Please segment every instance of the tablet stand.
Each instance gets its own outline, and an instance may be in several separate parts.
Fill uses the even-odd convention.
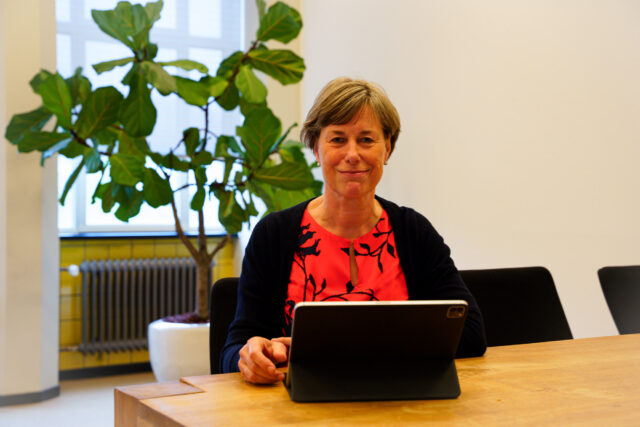
[[[289,371],[285,379],[285,385],[293,401],[302,402],[341,401],[385,400],[436,399],[455,398],[459,396],[460,390],[454,359],[420,360],[405,360],[354,360],[290,362]]]

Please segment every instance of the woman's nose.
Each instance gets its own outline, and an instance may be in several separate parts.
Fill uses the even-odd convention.
[[[345,156],[345,160],[350,163],[356,162],[359,161],[360,156],[359,154],[357,141],[353,140],[349,140],[347,144],[347,151]]]

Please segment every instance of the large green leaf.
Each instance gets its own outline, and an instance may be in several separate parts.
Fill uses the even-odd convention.
[[[267,107],[267,106],[266,102],[257,104],[255,103],[250,103],[245,100],[246,99],[240,98],[239,103],[240,110],[243,116],[247,115],[252,111],[256,109]]]
[[[52,75],[52,73],[46,70],[42,69],[31,79],[29,83],[34,93],[39,93],[38,89],[41,83],[47,78]]]
[[[270,149],[270,152],[279,149],[280,144],[286,139],[292,129],[297,126],[297,123],[294,123],[281,135]]]
[[[147,154],[151,154],[151,151],[147,142],[145,138],[141,137],[132,137],[122,130],[118,130],[115,134],[118,141],[118,147],[117,152],[121,154],[129,154],[137,156],[143,156]]]
[[[273,206],[274,210],[278,211],[295,205],[319,195],[319,193],[315,192],[312,188],[308,188],[301,190],[288,190],[277,188],[275,188],[272,196]]]
[[[242,229],[242,225],[245,219],[245,215],[243,209],[238,203],[235,197],[235,192],[232,192],[220,190],[214,190],[216,197],[219,201],[218,219],[228,233],[234,234],[238,232]]]
[[[295,163],[283,162],[280,164],[272,167],[259,169],[254,172],[254,178],[258,181],[266,183],[273,186],[289,190],[300,190],[309,186],[313,181],[313,177],[306,163]]]
[[[76,123],[76,131],[79,137],[84,139],[90,137],[95,131],[103,129],[115,122],[118,118],[118,114],[123,101],[123,97],[120,92],[113,87],[100,87],[90,94],[83,106]]]
[[[103,170],[104,166],[102,162],[100,153],[96,150],[90,150],[85,153],[83,158],[86,166],[87,173],[94,173]]]
[[[17,144],[24,134],[33,131],[40,131],[49,120],[53,114],[44,107],[40,107],[32,111],[25,113],[14,115],[5,131],[5,138],[14,144]]]
[[[225,135],[220,135],[217,140],[214,153],[215,157],[229,157],[233,155],[241,155],[243,151],[241,149],[234,137]]]
[[[156,63],[162,66],[173,66],[187,71],[196,70],[204,74],[208,73],[208,68],[204,65],[198,62],[190,60],[174,60],[176,61],[158,62]]]
[[[43,152],[62,141],[68,140],[70,141],[72,137],[68,132],[61,133],[40,131],[38,132],[26,132],[17,143],[18,151],[23,153],[37,151]]]
[[[234,109],[238,106],[239,100],[239,95],[238,90],[235,84],[231,83],[226,88],[223,93],[216,98],[216,102],[225,110],[230,111]]]
[[[134,32],[129,23],[133,21],[132,17],[131,6],[129,3],[121,2],[123,6],[114,10],[92,10],[91,13],[93,19],[101,30],[106,34],[120,41],[133,50],[137,50],[133,42],[132,37]]]
[[[228,182],[231,173],[234,168],[235,164],[236,164],[235,159],[231,158],[226,158],[225,161],[225,167],[223,177],[223,181],[221,182]]]
[[[164,179],[153,169],[147,168],[145,171],[143,182],[143,192],[145,201],[151,206],[155,208],[168,204],[173,200],[173,193],[168,180]]]
[[[245,100],[251,103],[262,103],[265,101],[267,93],[267,89],[263,83],[258,79],[248,65],[241,65],[239,71],[236,77],[235,83]]]
[[[114,10],[92,10],[92,15],[93,19],[102,31],[108,35],[120,41],[134,51],[140,49],[148,40],[148,34],[153,22],[144,7],[138,4],[134,5],[124,1],[120,1]],[[155,15],[155,11],[152,11],[153,6],[149,6],[150,14]]]
[[[221,62],[219,66],[216,75],[225,79],[230,78],[233,73],[234,68],[239,65],[245,54],[241,51],[236,51],[228,57]]]
[[[213,155],[208,151],[201,151],[196,154],[192,159],[191,163],[195,166],[199,166],[208,165],[212,163],[213,161]]]
[[[139,65],[146,80],[159,90],[160,94],[167,95],[176,91],[177,87],[175,78],[167,73],[161,65],[150,61],[144,61]]]
[[[139,212],[144,199],[143,193],[132,187],[122,187],[122,185],[116,194],[115,199],[119,206],[115,213],[115,216],[122,221],[127,222],[131,218],[137,215]]]
[[[171,153],[163,156],[163,155],[156,153],[151,153],[151,157],[155,163],[163,167],[174,170],[185,172],[189,170],[189,162],[181,160],[175,154]]]
[[[196,178],[196,183],[198,187],[204,186],[207,182],[208,179],[205,167],[198,167],[194,170],[195,180]]]
[[[43,166],[46,159],[49,158],[61,150],[65,149],[73,140],[70,134],[69,137],[58,142],[54,144],[42,152],[40,165]]]
[[[152,60],[156,57],[158,52],[158,48],[157,44],[151,43],[147,43],[143,49],[142,48],[141,56],[142,60]]]
[[[153,23],[160,19],[161,13],[163,6],[163,1],[161,0],[160,1],[147,3],[144,7],[147,14],[148,19],[150,23]]]
[[[209,87],[209,96],[217,97],[223,93],[228,86],[229,82],[223,78],[218,76],[213,77],[209,76],[205,76],[199,81],[205,84]]]
[[[275,203],[273,199],[274,188],[267,184],[258,182],[254,180],[248,182],[247,186],[250,192],[254,195],[260,198],[264,203],[266,207],[268,212],[273,212],[278,210]]]
[[[206,193],[203,187],[198,187],[192,199],[190,204],[190,208],[195,211],[197,211],[201,210],[204,204],[205,200]]]
[[[94,197],[97,197],[101,199],[101,206],[104,213],[109,213],[112,209],[115,203],[115,196],[114,184],[111,182],[103,184],[98,184],[98,186],[94,192]],[[92,202],[96,199],[93,199],[92,201]]]
[[[59,154],[63,155],[68,158],[72,159],[82,155],[91,150],[91,148],[81,144],[74,140],[73,140],[63,149],[59,150]]]
[[[251,192],[259,197],[265,204],[269,212],[279,211],[286,208],[290,207],[309,199],[318,196],[321,192],[322,186],[322,182],[318,181],[314,181],[311,186],[302,190],[287,190],[275,187],[268,184],[256,181],[249,182],[249,188]]]
[[[299,82],[302,78],[305,69],[304,60],[289,50],[256,50],[249,52],[249,64],[259,70],[264,72],[285,85]]]
[[[90,138],[94,146],[102,145],[110,148],[114,146],[117,139],[120,131],[108,127],[94,132],[93,133]]]
[[[110,159],[110,174],[113,182],[119,184],[130,186],[134,186],[143,179],[145,169],[144,166],[144,157],[118,153],[111,156]]]
[[[269,8],[266,14],[260,21],[260,25],[257,34],[257,39],[261,41],[265,41],[273,39],[277,40],[283,43],[287,43],[297,37],[302,27],[302,20],[300,14],[294,9],[281,2],[278,2]]]
[[[134,61],[135,60],[134,56],[120,59],[107,61],[95,64],[92,66],[98,75],[99,74],[111,70],[117,66],[125,65]]]
[[[185,146],[187,155],[192,156],[198,147],[200,142],[199,131],[197,128],[192,127],[187,129],[183,132],[183,139]]]
[[[155,125],[157,114],[156,109],[152,103],[149,89],[145,80],[138,71],[130,75],[130,91],[121,108],[119,114],[119,118],[123,125],[126,132],[135,137],[142,136],[147,136],[151,134]]]
[[[281,131],[281,124],[279,119],[267,108],[255,110],[246,116],[242,127],[237,127],[237,133],[241,138],[247,154],[253,166],[257,166],[261,165],[270,153],[271,148],[278,138]]]
[[[266,1],[267,0],[256,0],[256,7],[258,11],[259,21],[262,21],[267,12]]]
[[[210,88],[208,82],[204,81],[196,81],[186,78],[176,76],[175,78],[178,95],[188,103],[188,104],[201,107],[205,106],[208,102],[210,95]]]
[[[82,76],[82,67],[77,67],[73,76],[65,80],[68,86],[70,93],[73,106],[84,102],[88,97],[91,92],[91,83],[86,77]]]
[[[59,200],[60,204],[64,206],[66,198],[69,192],[76,180],[78,176],[84,165],[84,157],[69,177],[66,182],[61,196]]]
[[[67,129],[71,129],[71,112],[72,104],[70,91],[64,79],[57,73],[49,76],[40,83],[38,87],[38,92],[42,98],[44,107],[56,115],[59,125]]]
[[[278,151],[284,161],[295,163],[298,162],[305,162],[306,160],[305,156],[302,150],[303,147],[301,143],[296,141],[287,141],[279,146]]]

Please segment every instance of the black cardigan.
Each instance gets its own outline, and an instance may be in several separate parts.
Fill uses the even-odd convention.
[[[303,214],[309,200],[288,209],[267,215],[255,227],[246,248],[239,284],[237,308],[234,320],[230,326],[228,336],[220,357],[222,373],[238,371],[239,350],[253,335],[268,338],[282,336],[285,323],[284,308],[295,249]],[[430,300],[461,299],[469,302],[468,314],[456,357],[482,356],[486,349],[486,341],[482,316],[475,300],[462,280],[450,256],[450,250],[441,237],[426,218],[412,209],[399,206],[389,201],[376,197],[387,213],[394,233],[396,248],[405,277],[410,300]]]

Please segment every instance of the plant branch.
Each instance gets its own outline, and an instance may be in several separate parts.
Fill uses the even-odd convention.
[[[185,245],[192,256],[197,262],[200,259],[198,251],[196,249],[186,236],[182,228],[180,220],[178,214],[175,199],[172,193],[171,204],[172,211],[174,218],[176,231],[181,241]],[[163,169],[160,170],[168,181],[169,177]]]
[[[207,104],[203,109],[205,117],[204,139],[204,141],[202,147],[200,151],[201,152],[205,151],[208,139],[209,127],[209,117],[208,115],[210,103],[207,103]]]
[[[70,133],[72,134],[74,140],[80,144],[89,148],[94,149],[98,152],[99,155],[102,155],[110,157],[112,154],[109,152],[103,152],[99,151],[94,147],[86,142],[86,139],[84,139],[78,136],[76,132],[72,129],[70,129]]]
[[[186,189],[192,186],[197,185],[195,184],[184,184],[184,185],[172,191],[175,193],[182,190]]]
[[[207,245],[205,233],[204,219],[204,215],[203,208],[198,210],[198,226],[199,236],[198,234],[199,251],[201,255],[207,256]]]
[[[210,264],[217,253],[227,244],[230,239],[231,235],[227,233],[222,239],[216,246],[213,250],[211,254],[208,254],[208,263]]]
[[[171,154],[172,153],[177,150],[184,141],[184,136],[183,136],[173,149],[170,150]]]

